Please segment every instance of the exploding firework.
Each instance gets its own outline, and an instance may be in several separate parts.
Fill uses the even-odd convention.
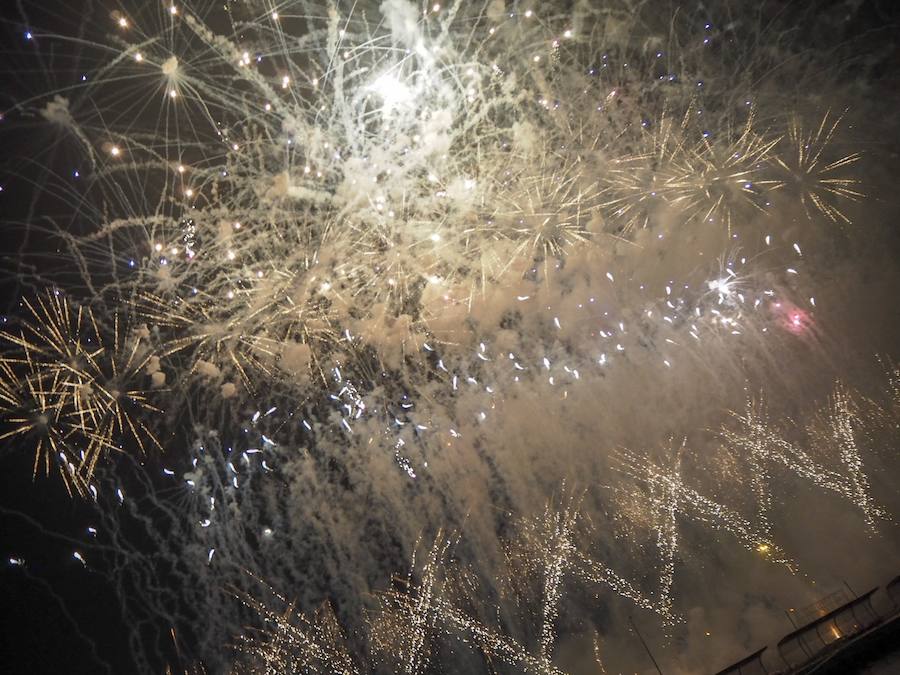
[[[2,123],[28,125],[26,160],[9,172],[26,208],[4,220],[22,241],[6,279],[17,290],[0,336],[1,439],[34,455],[34,472],[56,470],[102,524],[75,559],[111,574],[129,622],[178,638],[186,662],[242,672],[364,672],[369,655],[386,668],[422,674],[458,658],[462,669],[563,673],[565,634],[583,622],[594,653],[616,661],[608,617],[582,600],[644,613],[669,637],[683,629],[684,569],[704,553],[691,550],[692,535],[793,573],[800,565],[779,538],[777,480],[799,478],[819,493],[841,497],[873,533],[891,520],[873,458],[872,421],[893,433],[897,426],[896,367],[888,394],[866,398],[849,385],[797,402],[799,423],[770,415],[762,397],[741,408],[750,381],[783,405],[815,357],[839,353],[834,288],[816,267],[868,192],[861,185],[865,158],[850,141],[851,118],[822,111],[811,91],[785,106],[783,69],[812,90],[808,52],[773,38],[771,51],[740,46],[770,44],[768,32],[746,36],[745,8],[680,11],[670,18],[652,8],[577,2],[570,8],[502,2],[197,2],[123,5],[107,16],[58,17],[68,30],[27,29],[25,42],[43,65],[47,90],[18,92]],[[159,671],[158,639],[134,636],[135,663]],[[388,591],[388,580],[435,530],[440,532]],[[580,496],[551,497],[575,481]]]
[[[113,325],[106,331],[101,329],[91,309],[73,305],[58,292],[23,301],[31,317],[21,323],[18,333],[3,331],[0,339],[21,351],[21,356],[14,355],[3,358],[3,385],[6,422],[13,426],[4,436],[34,435],[37,439],[35,451],[35,473],[41,465],[48,471],[52,456],[68,484],[83,493],[97,462],[105,454],[127,450],[145,453],[149,447],[161,448],[159,441],[144,420],[146,416],[162,412],[150,402],[152,385],[162,383],[154,376],[153,357],[140,332],[130,332],[120,326],[118,316],[113,316]]]

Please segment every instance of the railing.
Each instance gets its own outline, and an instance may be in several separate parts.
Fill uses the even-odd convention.
[[[895,610],[900,611],[900,576],[897,576],[887,584],[886,589],[887,594],[894,606]]]
[[[809,673],[838,658],[857,658],[850,654],[863,643],[853,639],[879,625],[888,630],[877,629],[877,640],[896,640],[900,635],[900,574],[884,586],[884,594],[892,606],[880,616],[872,606],[871,599],[877,588],[836,607],[835,603],[843,591],[828,596],[792,616],[792,622],[797,614],[815,617],[777,642],[777,650],[787,669],[775,666],[770,658],[768,668],[763,662],[764,647],[722,670],[715,675],[781,675]],[[853,648],[845,650],[852,642]]]
[[[767,647],[763,648],[746,657],[740,661],[718,672],[716,675],[767,675],[769,671],[765,667],[762,662],[762,654],[766,651]]]
[[[779,653],[786,664],[792,668],[804,665],[823,654],[836,644],[865,631],[882,620],[871,606],[871,595],[878,589],[873,589],[863,595],[833,610],[827,614],[805,625],[783,638],[777,645]]]
[[[789,610],[791,614],[792,621],[795,626],[806,625],[820,618],[841,607],[854,599],[854,595],[848,593],[846,589],[840,589],[830,594],[820,598],[815,602],[807,606]]]

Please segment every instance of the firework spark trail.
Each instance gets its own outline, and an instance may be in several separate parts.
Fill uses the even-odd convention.
[[[657,546],[661,566],[658,593],[659,602],[663,606],[668,623],[671,624],[671,618],[667,615],[671,612],[676,556],[678,548],[678,530],[676,517],[679,513],[679,499],[684,488],[681,472],[681,460],[686,444],[686,438],[675,452],[670,473],[662,480],[653,480],[660,478],[659,474],[651,475],[649,485],[652,492],[656,492],[656,497],[652,500],[653,516],[657,524]]]
[[[554,623],[558,614],[561,589],[564,578],[569,577],[589,584],[606,587],[645,610],[654,611],[666,616],[669,610],[661,604],[655,604],[641,593],[635,586],[601,561],[593,558],[582,549],[583,542],[596,540],[596,534],[589,531],[578,531],[576,540],[576,529],[583,529],[584,516],[580,513],[580,500],[564,499],[560,504],[548,503],[541,515],[523,520],[518,524],[508,555],[513,555],[532,573],[543,579],[542,603],[541,648],[549,651],[553,638]],[[515,578],[510,582],[515,586]]]
[[[382,608],[373,617],[374,638],[377,648],[387,654],[399,648],[399,657],[406,673],[422,673],[430,663],[432,647],[440,634],[474,645],[484,654],[533,673],[561,673],[551,660],[558,636],[557,623],[566,580],[570,579],[606,587],[644,609],[657,612],[671,620],[671,602],[663,598],[657,605],[642,595],[632,585],[606,566],[579,550],[575,542],[577,526],[580,518],[578,501],[565,500],[559,507],[549,502],[541,515],[520,521],[506,549],[508,578],[496,580],[508,589],[500,593],[515,599],[515,605],[534,615],[525,617],[526,621],[534,620],[537,625],[537,654],[531,654],[525,645],[474,618],[461,609],[455,595],[460,592],[463,581],[452,576],[455,565],[450,559],[451,541],[440,532],[428,551],[425,561],[417,571],[415,581],[411,572],[401,583],[402,589],[377,594]],[[528,602],[528,579],[536,580],[537,607]],[[477,607],[481,599],[474,598]]]
[[[414,558],[407,579],[400,581],[405,589],[386,592],[380,595],[382,609],[373,627],[373,640],[377,649],[390,653],[396,649],[396,660],[400,662],[403,671],[409,675],[416,675],[424,671],[428,666],[437,624],[442,618],[443,603],[438,597],[441,581],[438,576],[452,542],[439,531],[427,553],[419,574],[418,582],[414,582],[412,575],[416,564]]]
[[[331,606],[326,604],[309,618],[296,610],[295,605],[264,583],[268,594],[275,599],[271,602],[265,602],[244,592],[237,592],[240,601],[262,620],[264,628],[251,629],[236,638],[235,649],[246,662],[237,665],[235,672],[251,675],[258,673],[275,673],[324,672],[345,675],[354,675],[361,671],[347,649],[344,637]],[[278,612],[271,606],[276,602],[284,607]]]
[[[549,522],[551,529],[552,543],[548,553],[550,558],[545,565],[540,640],[540,658],[545,659],[550,658],[556,632],[555,625],[558,617],[563,573],[574,547],[571,540],[572,528],[575,523],[575,517],[565,510],[555,514]]]
[[[858,407],[851,398],[849,392],[843,383],[837,382],[829,399],[826,412],[833,441],[839,450],[840,459],[850,477],[850,485],[840,491],[863,512],[866,525],[870,530],[875,531],[877,526],[876,519],[888,519],[887,515],[883,508],[876,504],[872,496],[868,478],[864,470],[861,452],[857,442],[858,432],[863,426]]]
[[[379,594],[381,609],[374,623],[376,647],[388,653],[397,648],[404,672],[413,675],[426,671],[430,662],[432,645],[440,632],[477,647],[484,654],[537,675],[563,675],[561,671],[551,663],[548,652],[554,639],[552,625],[542,624],[539,655],[533,655],[520,643],[465,614],[444,597],[442,569],[446,564],[450,542],[439,532],[419,573],[419,583],[414,583],[411,576],[405,580],[405,591],[392,591]],[[544,621],[552,621],[558,597],[550,598],[552,608],[545,611]]]
[[[734,536],[744,548],[762,555],[768,560],[794,568],[794,564],[774,542],[768,529],[768,522],[763,520],[762,527],[758,527],[728,506],[717,502],[685,484],[681,466],[682,457],[686,450],[686,440],[673,449],[670,466],[661,466],[632,452],[626,451],[619,453],[620,471],[634,480],[639,486],[635,499],[649,500],[649,524],[655,533],[658,552],[659,578],[656,605],[667,626],[671,628],[675,620],[672,611],[676,559],[679,545],[678,517],[685,517],[716,530],[724,531]]]
[[[856,431],[861,421],[843,385],[838,382],[824,413],[830,442],[838,447],[840,463],[849,476],[845,476],[823,465],[803,449],[785,439],[769,421],[764,400],[748,400],[744,413],[731,412],[738,425],[738,430],[722,427],[720,436],[735,449],[745,454],[751,469],[758,517],[765,531],[770,532],[769,513],[772,505],[770,465],[780,466],[823,489],[837,493],[852,503],[863,512],[868,528],[875,529],[877,519],[884,519],[888,517],[885,511],[873,501],[856,440]]]
[[[470,444],[492,469],[503,449],[482,451],[506,424],[503,407],[531,388],[553,402],[620,395],[604,383],[639,365],[654,388],[676,369],[737,370],[779,347],[785,334],[803,343],[812,332],[813,288],[786,204],[796,200],[811,223],[847,223],[844,204],[864,198],[855,176],[860,155],[839,151],[842,127],[829,113],[810,134],[800,113],[775,111],[754,91],[752,67],[736,76],[704,53],[713,32],[704,12],[681,12],[665,54],[652,17],[583,3],[569,14],[460,1],[423,8],[407,2],[224,6],[202,1],[115,12],[112,37],[81,26],[88,68],[80,81],[16,105],[75,144],[91,171],[80,163],[33,190],[71,203],[71,212],[45,225],[30,215],[25,227],[64,245],[22,276],[22,285],[65,288],[62,310],[49,295],[22,310],[47,330],[2,333],[6,349],[0,363],[0,407],[15,436],[36,438],[35,467],[58,456],[64,480],[97,499],[92,473],[102,472],[110,501],[130,514],[143,494],[187,541],[186,603],[220,609],[212,573],[228,578],[235,568],[275,569],[279,585],[297,559],[267,560],[246,533],[272,543],[271,516],[283,516],[285,535],[308,541],[298,521],[317,508],[285,503],[280,486],[322,499],[330,515],[344,508],[316,479],[388,492],[395,478],[369,470],[388,465],[410,491],[432,492],[453,513],[460,476],[437,471]],[[823,418],[849,479],[748,419],[746,438],[731,441],[749,452],[757,522],[689,487],[677,458],[673,469],[626,452],[624,474],[637,482],[662,569],[656,594],[645,595],[627,577],[591,555],[581,516],[573,507],[545,510],[543,520],[521,525],[521,546],[534,549],[533,573],[541,582],[537,654],[448,601],[441,576],[446,548],[431,553],[413,603],[397,610],[414,629],[405,669],[420,673],[433,663],[429,645],[438,631],[461,635],[488,655],[535,672],[552,672],[553,642],[567,582],[607,587],[671,624],[681,516],[731,533],[746,547],[773,556],[769,467],[779,464],[858,505],[871,525],[880,514],[862,466],[858,411],[837,392]],[[152,478],[128,456],[122,463],[139,474],[133,491],[100,456],[124,449],[155,447],[168,446]],[[401,497],[382,519],[400,531],[414,509]],[[205,624],[203,650],[232,627],[226,617]],[[337,522],[315,512],[317,535]],[[169,597],[146,602],[169,617]],[[656,266],[645,285],[637,272]]]
[[[164,625],[219,649],[242,629],[240,618],[234,611],[234,594],[253,598],[257,590],[243,566],[264,570],[267,560],[279,568],[283,560],[269,560],[278,550],[279,508],[260,502],[254,487],[267,472],[265,460],[272,461],[271,448],[260,438],[259,449],[251,447],[242,452],[224,446],[215,433],[194,442],[189,469],[177,473],[164,467],[158,474],[137,470],[140,459],[125,453],[117,464],[98,463],[92,502],[96,519],[91,540],[85,544],[95,564],[102,560],[113,588],[124,597],[140,598],[123,606],[125,621],[152,633],[160,629],[155,617],[164,617]],[[131,634],[129,644],[141,669],[149,672],[158,655],[140,646],[144,636]],[[153,556],[140,554],[153,541]],[[166,584],[159,582],[162,573],[174,575]],[[252,641],[259,635],[250,635],[250,647],[262,645]],[[201,658],[208,664],[216,658],[208,655]],[[122,479],[129,481],[123,490]],[[189,643],[184,647],[196,651]]]

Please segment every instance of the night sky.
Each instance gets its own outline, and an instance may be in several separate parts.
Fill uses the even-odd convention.
[[[900,171],[900,6],[886,0],[631,2],[271,2],[153,2],[20,3],[3,9],[0,121],[0,466],[4,479],[0,500],[0,670],[6,673],[321,672],[655,672],[646,644],[665,673],[712,673],[792,630],[791,615],[830,594],[861,593],[900,574],[900,445],[900,245],[896,181]]]

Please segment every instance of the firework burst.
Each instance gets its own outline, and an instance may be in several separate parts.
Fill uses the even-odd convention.
[[[34,454],[34,473],[56,470],[109,527],[92,563],[122,547],[119,588],[139,645],[155,651],[145,632],[147,606],[168,631],[197,636],[189,659],[228,669],[219,647],[254,615],[236,642],[238,672],[364,672],[370,646],[386,669],[425,674],[456,658],[473,668],[561,673],[566,631],[582,617],[595,649],[616,657],[596,608],[574,618],[588,597],[647,613],[680,645],[682,569],[696,560],[691,533],[795,571],[793,559],[778,543],[776,482],[784,473],[860,513],[870,533],[891,521],[870,451],[872,420],[896,432],[899,388],[871,401],[844,383],[808,419],[772,421],[761,397],[737,411],[752,381],[782,402],[794,362],[808,366],[837,330],[834,287],[817,271],[837,224],[849,223],[848,203],[864,201],[861,154],[843,149],[848,127],[809,97],[786,109],[766,56],[739,47],[757,21],[741,3],[681,9],[672,18],[639,3],[413,3],[406,0],[299,2],[192,0],[165,4],[125,3],[107,16],[62,8],[54,21],[73,22],[69,37],[28,27],[21,54],[46,76],[47,91],[16,95],[2,126],[22,125],[26,160],[3,175],[3,197],[27,191],[10,231],[24,240],[7,279],[20,290],[0,337],[0,439]],[[263,601],[247,591],[246,569],[270,581]],[[772,51],[787,70],[801,59],[779,41]],[[379,592],[415,549],[409,573]],[[551,499],[574,479],[587,491]],[[161,555],[129,557],[150,542]],[[438,531],[430,548],[417,538]]]
[[[129,448],[144,454],[150,446],[162,449],[159,441],[145,421],[145,416],[162,412],[150,402],[152,354],[139,332],[130,332],[120,326],[117,315],[108,330],[101,329],[92,309],[73,305],[61,293],[50,293],[24,302],[31,316],[22,322],[18,332],[4,331],[0,336],[7,344],[21,350],[22,356],[8,356],[3,358],[4,400],[7,404],[6,421],[14,426],[5,436],[36,434],[35,469],[41,464],[48,470],[51,453],[59,458],[64,476],[81,492],[93,473],[97,460],[110,451],[117,452]]]

